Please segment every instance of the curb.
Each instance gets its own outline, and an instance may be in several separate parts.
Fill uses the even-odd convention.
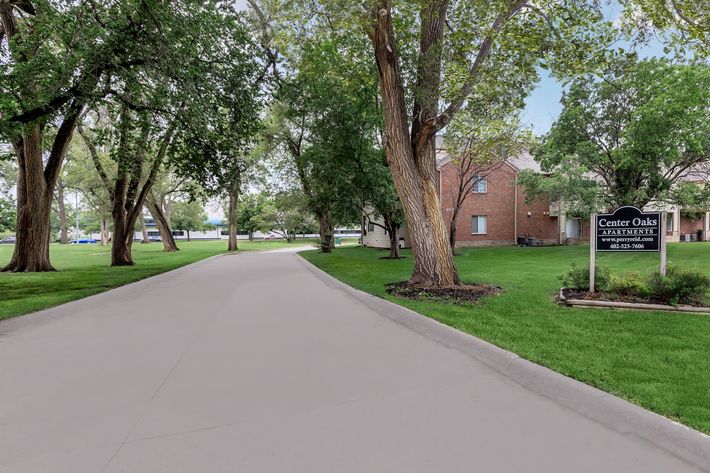
[[[310,271],[331,288],[338,289],[389,319],[447,347],[463,353],[481,362],[520,385],[600,424],[622,434],[638,437],[705,472],[710,473],[710,436],[704,434],[610,394],[522,358],[517,355],[478,338],[460,331],[406,308],[378,297],[353,288],[312,264],[297,253],[298,258]]]

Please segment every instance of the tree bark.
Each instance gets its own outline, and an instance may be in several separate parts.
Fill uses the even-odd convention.
[[[141,212],[139,214],[139,221],[141,226],[142,238],[142,244],[146,244],[150,243],[150,239],[147,228],[146,229],[145,219],[141,208]]]
[[[113,200],[113,208],[112,212],[114,223],[112,246],[112,266],[129,266],[134,264],[131,251],[135,225],[142,211],[145,201],[151,190],[175,131],[176,121],[171,124],[159,141],[158,150],[150,166],[150,170],[142,185],[140,185],[144,169],[144,155],[149,137],[152,117],[143,117],[142,129],[135,153],[131,155],[128,145],[127,122],[130,118],[130,112],[127,107],[121,113],[121,126],[120,142],[118,150],[117,175],[112,194]]]
[[[177,246],[170,227],[169,221],[161,206],[153,196],[149,195],[146,200],[146,204],[155,222],[161,237],[164,249],[164,252],[174,252],[180,250]]]
[[[237,225],[237,219],[239,191],[240,186],[238,180],[235,180],[229,190],[228,215],[229,236],[228,243],[228,251],[238,251]]]
[[[399,234],[399,225],[395,223],[392,219],[387,216],[384,216],[384,222],[389,236],[390,242],[390,248],[389,259],[400,259]]]
[[[101,216],[100,229],[100,242],[101,246],[105,246],[108,244],[109,238],[109,227],[108,222],[105,216]]]
[[[49,111],[41,107],[29,111],[25,110],[11,119],[14,124],[22,126],[21,136],[12,143],[18,163],[16,243],[10,263],[4,267],[1,271],[30,272],[54,271],[49,259],[49,248],[51,229],[51,208],[55,186],[78,118],[83,110],[85,99],[76,93],[65,95],[57,107]],[[14,2],[1,1],[0,6],[0,23],[8,42],[8,52],[13,56],[17,55],[17,63],[27,63],[26,49],[15,49],[17,26]],[[46,116],[64,104],[66,107],[46,158],[43,153],[43,132],[45,124],[49,121]],[[36,86],[30,81],[24,85],[25,89],[20,101],[30,103],[36,99]],[[91,80],[98,80],[101,71],[86,77],[85,88],[89,89]]]
[[[46,272],[55,270],[50,263],[49,254],[49,247],[51,228],[51,208],[54,182],[51,187],[45,178],[42,156],[42,140],[43,136],[41,125],[37,124],[28,125],[20,143],[16,143],[14,147],[18,161],[16,243],[10,263],[4,267],[2,271],[27,272]]]
[[[127,221],[130,217],[124,212],[118,212],[125,215],[114,217],[114,229],[112,241],[111,262],[111,266],[131,266],[135,264],[132,258],[133,228],[128,228]]]
[[[64,187],[60,178],[57,183],[57,198],[58,214],[60,230],[60,244],[68,244],[69,241],[68,226],[66,211],[64,195]]]
[[[334,247],[333,227],[330,221],[329,209],[326,209],[318,212],[317,213],[319,224],[320,247],[322,252],[326,253],[330,253]]]
[[[385,123],[384,131],[386,155],[401,202],[411,241],[414,260],[414,268],[410,283],[430,287],[446,287],[460,284],[458,272],[455,265],[437,192],[434,142],[432,133],[417,134],[414,140],[410,137],[405,96],[393,32],[390,0],[380,0],[374,13],[375,25],[370,35],[375,52]],[[437,19],[443,22],[443,16]]]

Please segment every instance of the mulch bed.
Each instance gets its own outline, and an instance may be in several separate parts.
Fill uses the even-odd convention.
[[[563,296],[567,299],[598,301],[622,302],[648,304],[658,304],[671,306],[667,302],[651,298],[644,298],[636,296],[626,295],[621,295],[602,292],[592,292],[564,288],[562,292]],[[703,304],[694,303],[684,304],[698,307],[704,307]]]
[[[413,285],[406,281],[403,282],[389,283],[386,287],[387,292],[396,296],[419,301],[425,300],[432,301],[450,302],[471,304],[477,302],[484,297],[499,294],[502,288],[493,285],[477,284],[464,284],[457,286],[438,288],[431,288]]]

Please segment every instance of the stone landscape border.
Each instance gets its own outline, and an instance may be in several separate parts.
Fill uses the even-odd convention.
[[[703,315],[710,315],[710,307],[701,307],[685,305],[674,306],[661,304],[624,302],[618,301],[591,300],[567,298],[563,292],[565,288],[561,288],[559,295],[560,302],[571,307],[592,308],[609,308],[626,309],[650,311],[663,311],[685,313],[691,313]]]
[[[447,347],[468,355],[524,387],[617,432],[642,439],[697,467],[701,471],[710,473],[710,436],[702,433],[605,392],[522,358],[517,355],[471,335],[462,332],[404,307],[356,289],[335,278],[298,255],[301,262],[329,287],[342,291],[387,318]]]

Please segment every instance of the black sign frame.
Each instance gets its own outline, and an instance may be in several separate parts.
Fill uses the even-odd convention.
[[[644,212],[633,206],[622,206],[607,214],[596,214],[594,220],[595,252],[660,252],[662,245],[662,234],[665,230],[662,226],[662,212]]]

